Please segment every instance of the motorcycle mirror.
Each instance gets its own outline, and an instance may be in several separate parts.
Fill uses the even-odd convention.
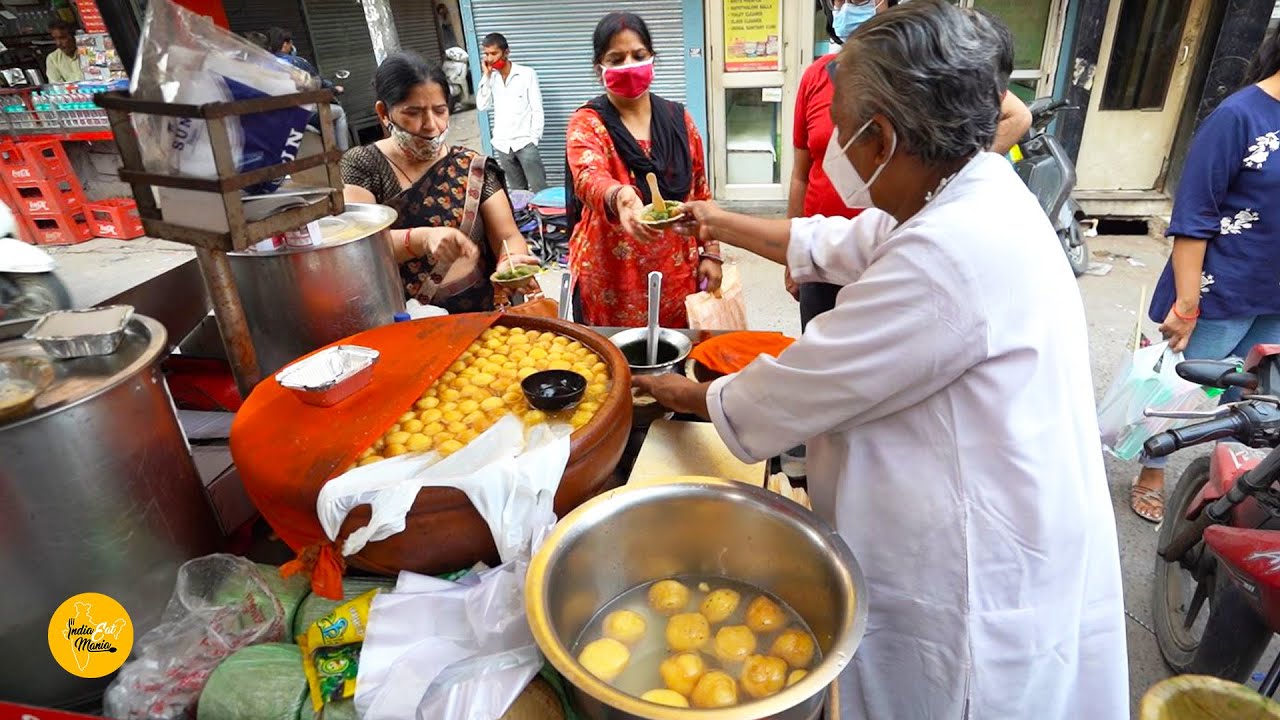
[[[1228,361],[1201,360],[1182,361],[1177,365],[1176,372],[1182,379],[1204,386],[1224,389],[1234,387],[1249,389],[1257,389],[1258,377],[1252,373],[1242,372],[1239,363]]]
[[[334,73],[335,78],[340,80],[344,80],[350,77],[350,70],[339,70]]]

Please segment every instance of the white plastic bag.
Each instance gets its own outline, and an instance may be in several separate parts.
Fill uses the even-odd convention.
[[[370,524],[351,533],[343,545],[343,555],[357,554],[367,543],[381,540],[405,530],[405,517],[422,487],[456,487],[465,492],[489,525],[502,561],[531,557],[530,544],[538,542],[556,521],[552,505],[569,456],[571,427],[564,425],[539,425],[529,430],[527,439],[524,426],[519,419],[509,414],[453,455],[443,459],[436,453],[403,455],[351,470],[325,484],[317,499],[317,515],[329,539],[335,540],[348,513],[357,506],[371,504]]]
[[[1184,421],[1147,417],[1143,414],[1148,408],[1163,411],[1197,410],[1211,404],[1212,397],[1204,388],[1176,376],[1176,365],[1183,360],[1183,354],[1171,351],[1166,341],[1135,350],[1123,363],[1098,407],[1099,430],[1105,448],[1119,459],[1130,460],[1138,457],[1146,440],[1159,433],[1177,426]]]
[[[383,720],[455,718],[500,718],[543,666],[543,661],[525,617],[523,589],[527,562],[522,560],[466,576],[470,582],[453,583],[402,572],[395,593],[381,593],[373,602],[357,680],[355,701],[358,715],[365,720]]]
[[[174,591],[160,624],[142,637],[130,659],[107,688],[103,706],[106,717],[134,720],[173,720],[194,717],[197,701],[211,673],[222,660],[244,646],[283,640],[286,633],[285,613],[280,601],[257,565],[244,558],[221,553],[191,560],[180,567]]]

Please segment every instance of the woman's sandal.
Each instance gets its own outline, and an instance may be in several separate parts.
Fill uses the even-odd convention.
[[[1143,519],[1153,523],[1159,523],[1163,520],[1164,508],[1163,491],[1134,483],[1130,489],[1130,507],[1133,512]],[[1139,509],[1139,501],[1154,508],[1150,510]]]

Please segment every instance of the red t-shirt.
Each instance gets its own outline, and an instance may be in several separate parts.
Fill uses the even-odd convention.
[[[862,208],[848,208],[835,190],[822,168],[822,163],[834,127],[830,114],[834,91],[826,68],[827,64],[835,59],[836,54],[830,54],[817,60],[806,69],[800,82],[795,110],[793,144],[797,149],[808,150],[811,162],[808,178],[808,189],[804,199],[803,212],[805,216],[840,216],[852,218],[861,212]]]

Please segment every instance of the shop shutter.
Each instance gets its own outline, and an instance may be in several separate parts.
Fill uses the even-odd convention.
[[[443,58],[437,23],[433,11],[434,4],[429,0],[390,0],[390,6],[401,49],[416,52],[429,62],[439,64]]]
[[[471,4],[477,39],[472,47],[479,48],[479,39],[492,32],[502,33],[509,41],[513,61],[533,67],[537,71],[544,102],[545,132],[539,149],[552,185],[563,182],[565,138],[568,119],[577,108],[603,91],[592,69],[592,34],[599,20],[610,11],[629,11],[640,15],[649,27],[658,57],[652,91],[667,99],[684,103],[686,91],[683,15],[680,0],[612,0],[606,4],[595,0],[472,0]]]
[[[249,32],[260,32],[266,34],[270,27],[280,27],[291,31],[294,37],[294,43],[300,56],[314,61],[314,51],[301,7],[298,0],[224,0],[223,5],[232,31],[241,34]]]
[[[322,76],[344,86],[345,93],[340,97],[350,125],[357,130],[377,125],[372,84],[377,64],[368,24],[360,0],[303,0],[303,7],[315,52],[315,62]],[[350,71],[350,76],[344,80],[336,81],[333,74],[341,70]]]

